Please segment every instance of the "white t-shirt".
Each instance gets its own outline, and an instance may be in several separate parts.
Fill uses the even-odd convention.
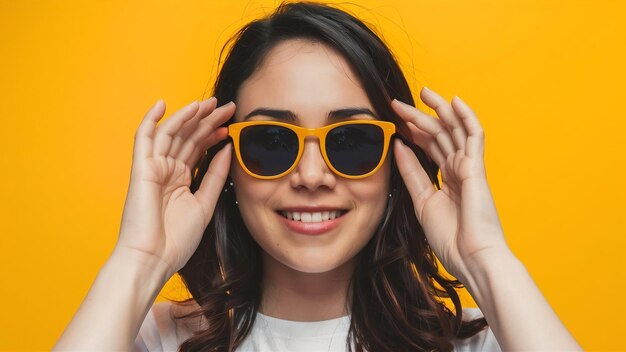
[[[257,312],[257,317],[251,331],[242,344],[237,348],[236,352],[289,351],[309,352],[316,351],[339,352],[347,351],[346,344],[350,320],[350,316],[315,322],[301,322],[278,319]],[[135,351],[177,351],[179,345],[192,335],[192,330],[199,328],[191,323],[171,318],[171,314],[180,315],[180,311],[173,311],[179,308],[169,302],[163,302],[153,305],[141,327],[135,343]],[[467,339],[453,341],[455,351],[462,352],[487,351],[502,352],[490,328],[488,328]],[[463,312],[464,320],[469,320],[482,316],[481,311],[477,308],[464,308]]]

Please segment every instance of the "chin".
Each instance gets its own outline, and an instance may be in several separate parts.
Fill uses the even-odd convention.
[[[354,256],[337,258],[337,257],[328,255],[328,253],[320,253],[316,251],[313,253],[302,253],[294,250],[295,257],[281,258],[279,261],[284,265],[292,269],[303,273],[318,274],[329,272],[346,266],[352,263]]]

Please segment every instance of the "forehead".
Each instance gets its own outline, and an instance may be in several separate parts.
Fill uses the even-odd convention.
[[[325,116],[329,111],[349,107],[365,107],[373,109],[365,92],[353,70],[345,59],[333,49],[321,43],[309,40],[298,39],[281,42],[271,49],[252,76],[244,82],[240,88],[237,101],[237,109],[236,118],[240,119],[251,111],[260,107],[293,111],[300,118],[307,116],[313,118],[321,115]]]

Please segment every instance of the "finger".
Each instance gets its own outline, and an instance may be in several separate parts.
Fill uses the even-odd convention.
[[[464,153],[458,152],[455,156],[453,162],[453,171],[455,178],[456,182],[453,187],[456,193],[460,195],[462,183],[469,177],[476,175],[471,168],[472,164]],[[475,162],[474,165],[482,165],[482,163],[477,164]]]
[[[483,157],[484,153],[484,131],[474,111],[463,101],[459,97],[455,96],[452,100],[451,104],[462,121],[468,134],[466,145],[466,155],[472,157]]]
[[[195,155],[194,151],[206,145],[205,149],[214,144],[211,144],[211,140],[207,140],[216,129],[230,118],[235,111],[235,104],[231,102],[216,109],[208,116],[201,121],[200,122],[195,130],[185,141],[181,149],[176,158],[185,162],[189,165],[194,162],[190,159]]]
[[[197,127],[199,122],[205,117],[209,115],[215,108],[217,100],[213,97],[201,102],[198,111],[194,116],[194,117],[184,123],[180,130],[175,135],[173,139],[169,154],[174,156],[178,155],[180,149],[189,136],[193,133]]]
[[[432,135],[435,141],[436,140],[445,156],[455,151],[455,147],[449,134],[446,128],[444,128],[441,121],[427,114],[412,106],[394,99],[391,104],[392,107],[397,114],[405,121],[412,123],[420,129]]]
[[[200,103],[200,107],[198,113],[191,119],[185,122],[181,128],[179,134],[186,139],[186,138],[196,130],[197,124],[215,110],[217,103],[217,98],[212,97],[206,100],[205,100]]]
[[[202,143],[195,146],[191,154],[184,162],[191,168],[193,168],[203,154],[212,146],[227,138],[228,134],[228,129],[225,127],[219,127],[206,139]]]
[[[203,177],[199,188],[194,195],[202,206],[205,217],[205,226],[208,225],[225,182],[229,172],[231,157],[232,144],[228,143],[214,156],[210,163],[207,171]]]
[[[152,140],[157,122],[162,118],[165,111],[165,102],[160,98],[147,113],[142,120],[135,134],[133,159],[138,160],[152,156],[152,146],[153,142]]]
[[[421,222],[421,216],[424,202],[436,191],[430,179],[412,150],[398,139],[394,140],[394,155],[399,172],[404,182],[416,208],[416,214]]]
[[[421,100],[428,106],[435,110],[438,116],[444,123],[444,124],[452,136],[452,139],[457,149],[465,149],[465,143],[467,138],[467,134],[464,126],[452,107],[445,99],[435,92],[425,87],[422,88],[420,95]]]
[[[199,109],[199,101],[195,101],[190,104],[182,108],[163,122],[157,127],[154,139],[154,156],[163,156],[167,155],[170,149],[173,137],[185,122],[192,118],[196,114]]]
[[[410,132],[412,136],[412,141],[428,154],[428,156],[440,167],[444,166],[445,158],[443,153],[439,147],[438,143],[434,140],[433,136],[421,130],[413,124],[405,122],[406,125]]]
[[[455,167],[455,162],[458,155],[464,156],[464,153],[456,152],[458,153],[448,155],[445,168],[442,168],[442,181],[450,187],[456,190],[459,182]],[[447,171],[444,174],[443,170]]]

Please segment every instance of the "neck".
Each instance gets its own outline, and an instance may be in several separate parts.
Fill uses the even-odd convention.
[[[296,321],[316,321],[332,319],[348,315],[347,300],[350,280],[355,266],[355,258],[351,259],[343,265],[328,272],[320,273],[306,273],[298,271],[281,263],[266,253],[263,253],[263,276],[262,299],[259,312],[269,316],[281,319]]]

